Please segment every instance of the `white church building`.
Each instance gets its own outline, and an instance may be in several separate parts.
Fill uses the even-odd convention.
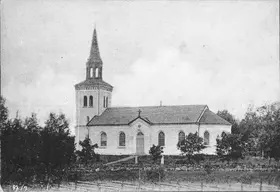
[[[145,154],[149,154],[149,150],[152,145],[161,145],[165,155],[177,155],[181,153],[177,148],[178,141],[182,139],[188,134],[198,132],[199,136],[203,138],[207,148],[201,152],[211,154],[215,153],[216,138],[224,131],[231,132],[231,124],[211,111],[207,105],[185,105],[163,106],[124,107],[112,107],[111,102],[113,87],[104,81],[102,77],[103,70],[102,69],[103,63],[100,56],[97,38],[96,29],[94,29],[90,55],[86,64],[86,79],[75,85],[76,95],[76,125],[75,129],[76,139],[76,146],[80,150],[79,141],[83,141],[88,134],[93,144],[97,143],[99,147],[96,152],[100,154],[116,155]]]

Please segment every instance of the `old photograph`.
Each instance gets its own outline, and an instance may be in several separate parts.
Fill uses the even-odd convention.
[[[76,0],[10,0],[1,2],[1,92],[0,96],[1,182],[0,191],[14,192],[57,191],[101,192],[138,191],[280,191],[280,75],[279,42],[279,0],[255,1],[218,0],[204,1],[195,0],[183,1],[154,0],[146,1],[110,0],[106,1]]]

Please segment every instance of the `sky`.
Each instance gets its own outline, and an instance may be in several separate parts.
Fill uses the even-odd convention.
[[[215,112],[226,109],[237,118],[242,119],[249,104],[257,106],[280,100],[279,71],[279,0],[257,1],[119,1],[29,0],[24,1],[14,0],[3,0],[1,14],[1,38],[2,92],[10,112],[10,116],[14,118],[17,110],[20,117],[30,116],[32,112],[36,113],[42,125],[50,112],[64,112],[70,121],[71,129],[75,124],[75,92],[74,85],[84,80],[86,63],[90,51],[90,47],[94,26],[96,26],[100,52],[103,62],[103,80],[114,86],[112,101],[112,106],[140,106],[159,105],[161,100],[163,105],[174,105],[207,104],[211,110]]]

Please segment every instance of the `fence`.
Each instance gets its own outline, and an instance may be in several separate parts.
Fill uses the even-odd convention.
[[[280,191],[280,187],[264,184],[262,182],[253,184],[233,183],[220,183],[214,184],[200,182],[193,183],[179,182],[156,182],[152,183],[139,181],[137,182],[105,181],[94,181],[90,182],[80,181],[74,182],[64,183],[59,186],[54,186],[50,187],[50,186],[44,189],[40,189],[40,191],[65,191],[88,192],[92,191],[105,192],[110,192],[133,191]],[[38,191],[38,189],[27,189],[28,192]],[[6,191],[16,191],[14,190],[3,190]],[[17,189],[14,187],[13,185],[13,189]]]
[[[280,187],[264,184],[262,182],[253,184],[246,184],[238,183],[230,184],[225,183],[215,184],[211,184],[200,182],[202,183],[194,183],[172,182],[158,182],[154,183],[140,182],[127,182],[113,181],[103,182],[99,181],[95,182],[84,182],[78,181],[80,182],[65,184],[61,185],[60,190],[72,190],[84,192],[88,191],[110,191],[114,192],[121,191],[280,191]]]

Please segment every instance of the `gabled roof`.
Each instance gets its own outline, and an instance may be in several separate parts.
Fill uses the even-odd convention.
[[[202,116],[200,120],[200,124],[218,124],[227,125],[231,125],[230,123],[216,114],[208,109],[206,109]]]
[[[206,105],[181,105],[179,106],[158,106],[136,107],[118,107],[108,108],[99,116],[94,116],[88,124],[88,126],[114,125],[128,125],[132,121],[138,117],[139,113],[139,108],[141,111],[141,115],[140,113],[141,118],[145,120],[151,124],[191,124],[196,123],[206,107]]]
[[[148,118],[143,118],[140,116],[137,117],[128,123],[129,125],[136,121],[136,120],[140,119],[145,122],[149,124],[152,124],[149,120]]]

